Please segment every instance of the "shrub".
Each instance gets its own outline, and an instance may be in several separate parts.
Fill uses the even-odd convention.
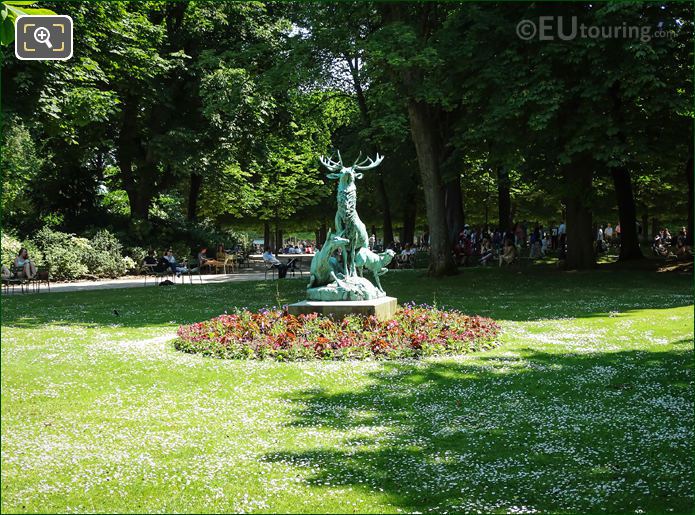
[[[129,247],[126,251],[126,255],[130,257],[135,263],[141,263],[144,259],[147,254],[147,249],[137,246],[133,247]]]
[[[123,262],[123,265],[127,272],[130,273],[137,271],[139,268],[138,262],[134,261],[130,256],[126,256],[122,258]]]
[[[178,350],[220,358],[241,359],[257,359],[272,358],[280,360],[325,359],[403,358],[442,354],[460,354],[495,347],[500,327],[492,319],[465,315],[459,311],[438,309],[423,305],[406,304],[398,310],[393,320],[380,321],[373,317],[350,316],[338,321],[315,314],[294,316],[280,309],[262,310],[256,313],[245,310],[219,316],[208,321],[179,327],[174,345]]]
[[[90,247],[84,256],[84,260],[90,274],[99,277],[108,277],[113,278],[123,276],[127,270],[121,254],[122,246],[116,237],[107,230],[102,230],[97,232],[90,242]]]
[[[46,264],[50,267],[52,276],[57,279],[77,279],[84,276],[88,273],[88,268],[85,262],[85,255],[92,251],[89,241],[84,238],[79,238],[74,235],[53,230],[48,227],[44,227],[37,232],[33,240],[42,253]]]
[[[3,266],[9,267],[12,262],[17,255],[21,247],[21,242],[10,233],[3,231],[1,238],[1,261]]]
[[[4,231],[2,233],[2,239],[1,260],[2,264],[9,268],[14,259],[18,254],[19,250],[23,247],[27,248],[30,257],[38,267],[44,264],[44,260],[42,254],[33,241],[20,241],[12,232]]]

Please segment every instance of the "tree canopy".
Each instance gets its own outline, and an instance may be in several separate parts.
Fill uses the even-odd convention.
[[[360,213],[386,240],[414,241],[416,231],[430,233],[430,270],[438,275],[452,272],[451,244],[465,222],[507,228],[521,220],[555,223],[568,220],[568,266],[580,268],[593,266],[592,225],[597,221],[621,221],[626,239],[621,259],[640,257],[634,222],[653,219],[692,225],[692,5],[687,3],[577,3],[552,6],[541,3],[398,3],[342,2],[331,3],[148,1],[144,2],[6,2],[2,4],[3,228],[29,233],[50,222],[74,233],[108,226],[141,243],[163,223],[251,228],[262,224],[311,230],[330,222],[332,192],[316,157],[339,149],[346,155],[378,152],[386,156],[382,167],[365,175],[360,195]],[[8,29],[19,9],[69,14],[75,22],[74,58],[64,62],[16,61]],[[538,21],[546,15],[596,27],[649,27],[649,36],[522,38],[516,31],[521,20]]]

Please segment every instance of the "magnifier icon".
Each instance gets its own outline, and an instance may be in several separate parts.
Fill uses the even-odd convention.
[[[50,31],[44,27],[38,27],[34,32],[34,39],[40,44],[45,44],[50,50],[52,47],[50,40]]]

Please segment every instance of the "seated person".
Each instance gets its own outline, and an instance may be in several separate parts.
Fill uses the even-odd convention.
[[[157,260],[155,257],[155,253],[153,249],[150,249],[145,257],[143,261],[143,264],[148,265],[155,265],[157,264]]]
[[[2,265],[1,271],[3,280],[7,280],[11,278],[11,273],[9,269],[4,265]]]
[[[546,255],[552,246],[552,240],[550,235],[546,234],[545,238],[543,238],[542,242],[541,251],[541,255],[544,256]]]
[[[517,255],[517,251],[516,247],[512,241],[508,239],[505,242],[502,252],[499,257],[499,266],[501,267],[503,263],[509,265],[515,260]]]
[[[33,278],[36,274],[37,269],[33,261],[29,257],[27,248],[21,248],[17,256],[14,261],[14,265],[17,271],[17,276],[21,278],[22,277],[29,279]]]
[[[162,255],[157,261],[157,263],[153,270],[158,273],[162,273],[167,271],[170,268],[169,263],[165,256],[166,255]]]
[[[216,260],[222,262],[224,262],[226,258],[226,251],[223,244],[220,243],[217,248],[216,255]]]
[[[262,256],[264,261],[265,262],[271,265],[278,270],[278,278],[285,278],[287,273],[288,265],[280,262],[271,251],[269,247],[266,247],[264,252]],[[295,260],[291,260],[292,262]]]
[[[657,234],[654,239],[652,249],[655,255],[663,257],[667,257],[669,254],[668,247],[665,243],[661,235]]]
[[[168,249],[164,256],[164,260],[166,260],[170,269],[174,273],[178,276],[182,273],[188,272],[187,267],[179,265],[174,257],[172,249]]]
[[[208,257],[207,256],[207,248],[203,246],[197,256],[198,260],[199,266],[203,266],[204,265],[209,261],[210,261]]]
[[[493,251],[491,243],[488,238],[484,238],[482,243],[480,252],[481,256],[479,262],[483,266],[487,264],[488,262],[492,260],[493,256]]]

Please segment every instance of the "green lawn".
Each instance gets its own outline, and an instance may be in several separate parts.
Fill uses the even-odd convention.
[[[503,325],[502,347],[490,352],[417,362],[230,362],[177,353],[170,342],[178,324],[206,319],[234,306],[260,307],[302,299],[303,281],[259,282],[14,296],[2,299],[2,512],[232,512],[626,512],[691,513],[693,509],[693,302],[692,275],[610,270],[569,274],[537,266],[520,270],[471,269],[454,278],[430,280],[418,272],[389,273],[382,280],[388,292],[403,301],[436,303],[495,318]]]

